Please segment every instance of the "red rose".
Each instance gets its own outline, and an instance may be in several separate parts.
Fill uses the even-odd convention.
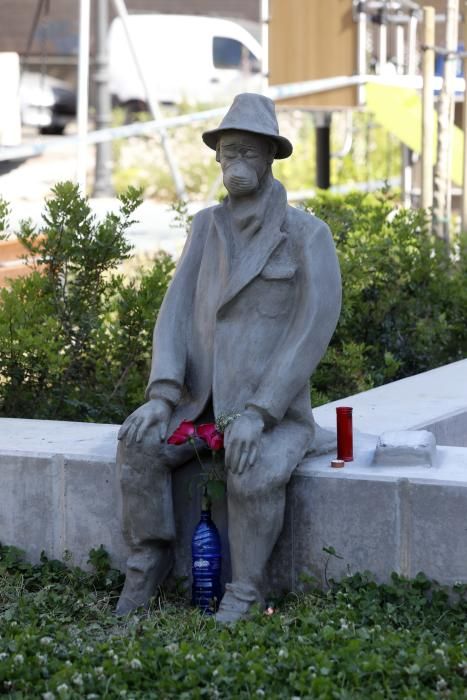
[[[193,422],[184,420],[181,423],[171,436],[168,438],[167,443],[173,445],[180,445],[185,443],[196,436],[196,430]]]
[[[214,451],[217,451],[223,448],[224,444],[223,434],[218,431],[214,423],[200,425],[197,429],[197,434],[200,438],[204,440],[210,449]]]

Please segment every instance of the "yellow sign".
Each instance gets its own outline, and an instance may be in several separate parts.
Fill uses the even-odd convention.
[[[416,153],[421,153],[422,137],[422,102],[421,97],[417,91],[405,88],[370,83],[366,85],[366,97],[367,109],[374,114],[375,120]],[[453,156],[451,173],[452,179],[457,185],[462,185],[463,131],[454,125],[453,132]],[[435,112],[435,133],[434,154],[436,154],[436,147],[437,125]]]

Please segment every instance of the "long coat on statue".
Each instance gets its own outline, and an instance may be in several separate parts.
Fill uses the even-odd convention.
[[[265,421],[265,438],[275,450],[273,435],[280,426],[281,443],[286,439],[287,477],[313,443],[314,427],[310,398],[309,379],[326,349],[338,320],[341,301],[340,273],[332,236],[326,224],[318,218],[288,205],[284,187],[270,176],[248,204],[244,199],[239,220],[228,197],[221,204],[201,211],[194,217],[190,234],[161,308],[155,329],[153,359],[147,395],[167,398],[175,407],[168,434],[184,419],[196,421],[211,401],[215,416],[240,412],[249,407],[257,408]]]

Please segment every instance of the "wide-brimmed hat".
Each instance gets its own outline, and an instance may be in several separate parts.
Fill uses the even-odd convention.
[[[263,95],[252,93],[243,93],[236,96],[230,108],[217,129],[207,131],[202,134],[203,142],[215,151],[220,134],[233,130],[245,131],[266,136],[274,141],[277,146],[276,158],[281,159],[289,157],[294,149],[291,143],[287,138],[279,135],[279,129],[273,101]]]

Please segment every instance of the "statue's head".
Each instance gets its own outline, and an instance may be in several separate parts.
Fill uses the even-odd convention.
[[[203,140],[208,146],[216,151],[216,159],[221,165],[225,186],[231,195],[238,197],[252,193],[258,188],[266,173],[270,170],[274,158],[286,158],[293,152],[292,144],[284,137],[280,136],[273,102],[269,98],[253,93],[244,93],[236,96],[232,105],[217,129],[203,133]]]
[[[216,160],[221,164],[224,185],[230,194],[237,197],[250,194],[258,188],[264,176],[269,169],[274,159],[277,147],[273,141],[264,136],[246,131],[232,130],[223,133],[219,136],[216,149]]]

